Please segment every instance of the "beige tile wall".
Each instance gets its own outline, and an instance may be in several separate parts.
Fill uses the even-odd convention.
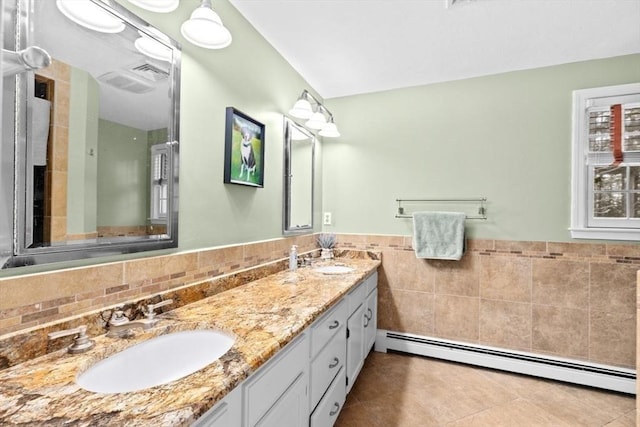
[[[52,116],[47,154],[47,174],[46,178],[47,194],[51,195],[46,205],[45,220],[45,235],[52,241],[61,241],[66,240],[67,232],[67,191],[69,127],[70,89],[71,67],[66,63],[56,60],[52,60],[51,66],[37,71],[38,80],[48,80],[52,82],[50,97],[52,102]]]
[[[4,335],[89,312],[124,302],[138,300],[148,296],[221,275],[245,269],[286,257],[292,244],[297,244],[301,253],[315,249],[314,236],[308,235],[177,254],[137,259],[128,261],[5,278],[0,280],[0,342]]]
[[[640,266],[640,246],[572,243],[472,240],[467,243],[467,252],[461,261],[416,260],[409,236],[338,235],[338,246],[344,247],[381,250],[383,254],[379,283],[379,328],[389,330],[443,338],[632,368],[636,366],[636,273]]]
[[[411,248],[410,236],[342,235],[338,236],[338,247],[382,251],[383,262],[379,277],[379,328],[578,359],[633,368],[636,364],[636,313],[636,273],[640,266],[640,246],[479,240],[469,241],[467,253],[460,262],[417,260]],[[302,252],[315,249],[313,236],[303,236],[108,264],[0,279],[0,340],[40,325],[61,321],[119,303],[138,300],[163,292],[286,257],[291,244],[297,244]]]

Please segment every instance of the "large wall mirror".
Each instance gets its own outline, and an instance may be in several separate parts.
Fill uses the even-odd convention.
[[[313,231],[314,170],[314,154],[316,139],[312,133],[302,126],[285,117],[284,122],[284,213],[283,234],[308,233]]]
[[[178,235],[178,205],[180,45],[112,0],[5,0],[2,12],[4,27],[2,146],[0,153],[1,196],[0,229],[0,265],[4,268],[24,265],[176,247]],[[44,50],[51,58],[50,65],[39,69],[8,71],[12,55],[35,47]]]

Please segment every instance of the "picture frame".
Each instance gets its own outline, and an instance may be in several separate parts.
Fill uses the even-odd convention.
[[[236,184],[260,188],[264,187],[264,173],[265,125],[259,122],[233,107],[226,107],[225,143],[224,168],[224,183]]]

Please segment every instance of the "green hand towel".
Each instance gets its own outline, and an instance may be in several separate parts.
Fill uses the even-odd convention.
[[[466,214],[459,212],[415,212],[413,215],[413,225],[414,229],[413,240],[413,247],[417,258],[455,260],[460,260],[464,252],[464,230]]]

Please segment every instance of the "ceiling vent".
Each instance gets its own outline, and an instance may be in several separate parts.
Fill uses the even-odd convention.
[[[119,89],[138,94],[146,93],[152,91],[157,87],[157,83],[166,80],[169,75],[166,71],[148,63],[144,63],[125,70],[118,70],[106,73],[96,78],[101,82]]]
[[[153,90],[154,86],[153,82],[146,81],[128,72],[118,70],[101,75],[97,79],[101,82],[119,89],[134,93],[140,94],[149,92]]]
[[[132,68],[131,71],[140,76],[154,82],[165,80],[170,76],[168,72],[153,65],[148,63],[143,64],[139,65]]]

